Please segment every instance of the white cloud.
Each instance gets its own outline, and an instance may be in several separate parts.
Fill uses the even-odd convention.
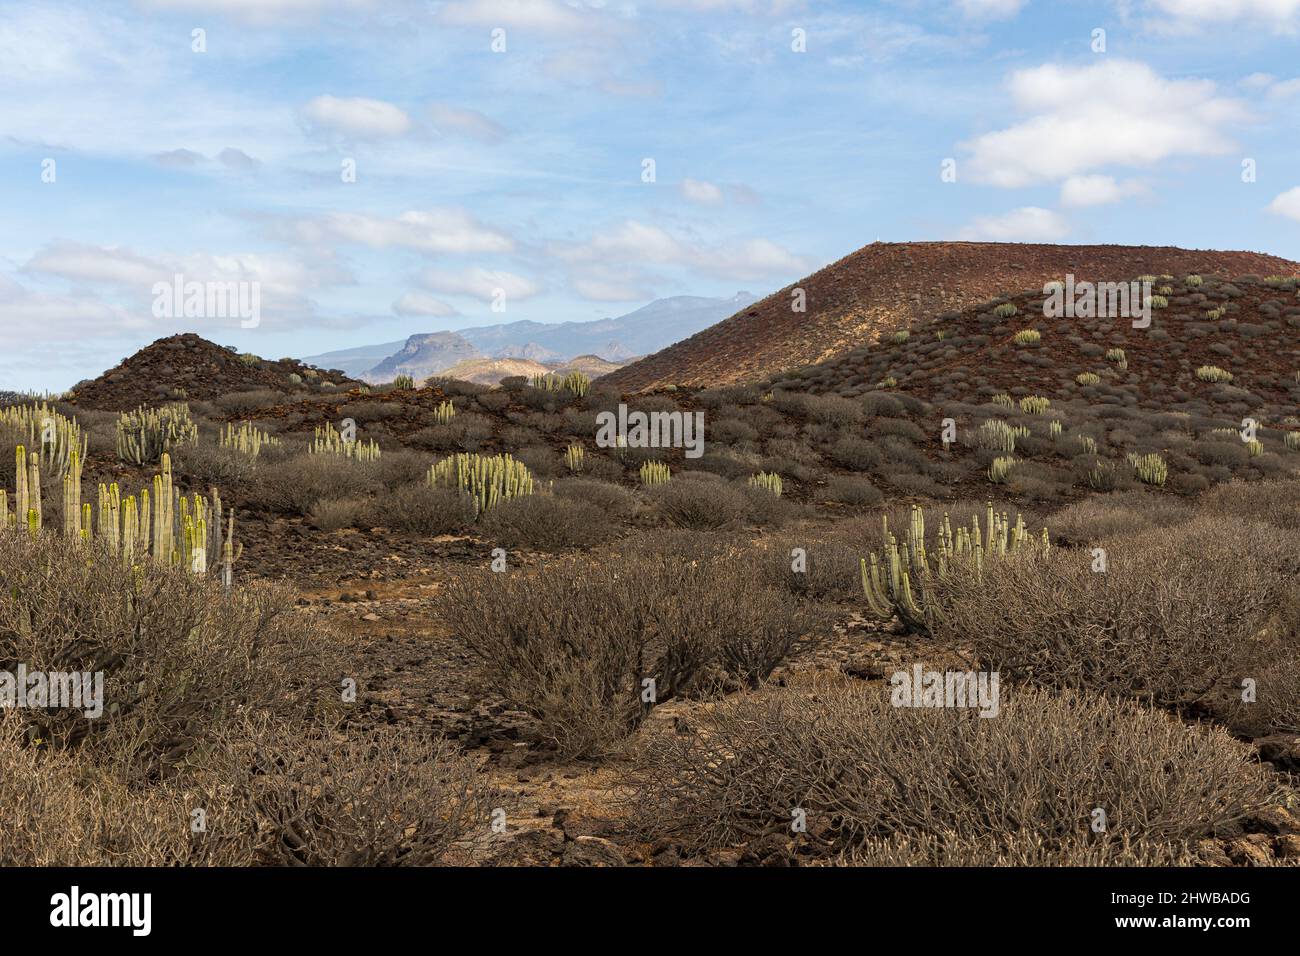
[[[1237,20],[1252,21],[1271,25],[1275,28],[1289,32],[1295,28],[1300,17],[1300,0],[1151,0],[1150,6],[1155,14],[1173,19],[1177,25],[1190,26],[1201,26],[1226,23]]]
[[[443,6],[440,16],[447,22],[460,25],[528,28],[551,31],[578,29],[584,22],[576,9],[556,0],[453,0]]]
[[[1300,185],[1280,194],[1266,208],[1271,212],[1300,222]]]
[[[406,211],[394,218],[355,213],[332,213],[318,218],[293,220],[271,230],[280,237],[316,245],[338,242],[356,243],[374,248],[406,248],[428,253],[495,253],[512,251],[515,242],[509,236],[483,224],[465,210],[451,207],[441,207],[424,210]]]
[[[1085,175],[1068,178],[1061,186],[1061,205],[1068,207],[1083,207],[1107,204],[1144,193],[1145,189],[1141,184],[1130,180],[1121,182],[1108,175]]]
[[[629,264],[635,266],[646,264],[675,265],[708,275],[727,278],[756,279],[805,274],[810,268],[809,261],[766,239],[753,239],[712,244],[678,239],[659,227],[632,220],[626,220],[613,228],[598,233],[585,243],[553,243],[550,248],[558,258],[573,263]]]
[[[1011,95],[1018,109],[1032,115],[1021,124],[983,135],[964,145],[972,152],[965,166],[973,180],[1011,188],[1068,178],[1107,165],[1149,166],[1178,155],[1217,155],[1229,152],[1233,145],[1224,127],[1250,118],[1241,101],[1218,95],[1213,82],[1193,79],[1165,80],[1142,62],[1111,60],[1085,67],[1047,65],[1014,73],[1010,80]]]
[[[303,108],[303,116],[313,125],[319,128],[335,131],[350,137],[361,139],[394,137],[403,135],[411,129],[411,120],[405,112],[391,103],[364,97],[336,97],[329,95],[321,95],[308,102]]]
[[[415,291],[405,294],[393,304],[393,311],[400,316],[409,317],[446,317],[458,315],[458,311],[452,306],[426,293]]]
[[[507,132],[504,127],[480,112],[473,110],[454,107],[447,104],[436,103],[429,106],[429,115],[436,127],[442,132],[453,131],[489,143],[497,142],[506,137]]]
[[[420,284],[431,290],[448,294],[458,294],[489,300],[500,290],[504,291],[507,298],[516,301],[526,299],[541,293],[541,287],[534,281],[507,271],[491,270],[475,267],[456,272],[433,269],[425,270],[419,277]]]
[[[1026,4],[1028,0],[958,0],[958,5],[965,16],[975,19],[1006,19],[1015,16]]]
[[[975,241],[1006,241],[1045,242],[1058,241],[1068,234],[1069,228],[1064,219],[1054,211],[1038,207],[1022,207],[999,216],[979,217],[961,231],[960,239]]]
[[[687,178],[682,181],[680,188],[683,196],[689,201],[702,204],[719,204],[723,202],[724,196],[721,188],[710,182]]]
[[[263,24],[289,20],[313,19],[328,13],[363,11],[373,7],[373,0],[139,0],[143,5],[162,10],[217,14],[249,22]]]

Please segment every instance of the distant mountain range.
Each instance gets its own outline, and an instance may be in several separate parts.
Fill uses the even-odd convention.
[[[396,375],[405,374],[420,379],[483,360],[520,359],[556,369],[578,356],[602,359],[616,366],[684,339],[752,305],[757,299],[746,291],[727,298],[678,296],[660,299],[623,316],[583,322],[544,323],[523,321],[444,332],[415,334],[402,341],[363,346],[305,357],[302,361],[324,368],[334,368],[371,383],[391,381]]]

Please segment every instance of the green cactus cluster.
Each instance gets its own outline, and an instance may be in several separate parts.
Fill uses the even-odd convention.
[[[14,405],[0,409],[0,425],[32,451],[28,454],[37,458],[40,468],[47,476],[56,477],[63,474],[69,466],[71,456],[75,451],[84,460],[89,442],[76,420],[61,414],[44,401],[27,405]]]
[[[1257,457],[1263,455],[1265,449],[1263,443],[1255,438],[1244,442],[1250,457]]]
[[[1007,393],[998,393],[993,396],[991,400],[993,404],[1008,407],[1014,407],[1016,403],[1012,396]]]
[[[156,408],[139,407],[135,410],[122,413],[117,421],[117,455],[121,460],[140,465],[152,464],[160,460],[162,454],[180,446],[198,443],[198,426],[191,418],[188,405],[184,403],[170,403]]]
[[[1052,420],[1049,424],[1049,436],[1054,439],[1059,438],[1063,432],[1063,423],[1059,420]]]
[[[641,466],[639,475],[642,485],[649,487],[663,484],[671,480],[671,473],[667,464],[655,461],[646,461]]]
[[[1186,285],[1193,288],[1197,288],[1203,285],[1203,278],[1199,275],[1193,274],[1186,277],[1185,282]]]
[[[1076,383],[1082,386],[1095,386],[1101,383],[1100,376],[1092,372],[1086,372],[1078,374],[1075,379]]]
[[[367,441],[357,440],[345,440],[337,429],[327,421],[324,426],[314,428],[314,437],[308,448],[309,453],[331,455],[355,461],[366,462],[376,461],[380,458],[381,452],[377,442],[372,439]]]
[[[988,476],[990,481],[996,484],[1002,484],[1006,482],[1012,470],[1017,463],[1017,459],[1012,456],[999,456],[992,461],[988,470]]]
[[[748,485],[753,488],[763,489],[778,497],[783,494],[783,484],[781,476],[776,473],[761,472],[749,478]]]
[[[577,473],[582,471],[585,463],[585,451],[582,445],[578,444],[571,444],[566,447],[565,454],[565,461],[567,466],[571,472]]]
[[[1128,369],[1128,363],[1125,350],[1121,348],[1116,347],[1107,350],[1104,357],[1109,361],[1115,363],[1118,368],[1123,369]]]
[[[210,567],[219,566],[225,583],[231,582],[233,565],[243,550],[234,541],[234,512],[227,516],[216,487],[208,497],[198,494],[185,496],[173,485],[170,455],[165,452],[160,455],[160,472],[153,478],[151,487],[123,498],[118,483],[99,484],[94,504],[81,501],[82,463],[80,453],[73,451],[62,479],[63,537],[82,544],[98,541],[130,567],[147,558],[158,564],[205,575]],[[13,513],[9,512],[7,494],[0,489],[0,527],[12,529],[23,527],[33,535],[41,533],[41,496],[39,459],[20,446],[16,451],[16,483]]]
[[[1160,487],[1164,485],[1167,479],[1168,473],[1167,463],[1159,454],[1151,453],[1139,456],[1135,453],[1130,453],[1127,457],[1128,462],[1133,468],[1139,480],[1144,483]]]
[[[1003,452],[1007,454],[1014,452],[1017,439],[1029,436],[1029,430],[1023,426],[1012,426],[1000,419],[991,419],[984,422],[976,432],[976,445],[983,449]]]
[[[1220,306],[1206,311],[1205,316],[1212,321],[1216,321],[1222,318],[1227,312],[1226,307]]]
[[[1197,377],[1203,381],[1214,383],[1231,383],[1234,377],[1231,373],[1217,366],[1205,365],[1198,368],[1196,372]]]
[[[904,344],[910,337],[910,330],[903,329],[897,331],[892,334],[891,339],[894,344]]]
[[[1040,343],[1041,339],[1041,333],[1035,329],[1025,329],[1016,333],[1014,337],[1014,342],[1018,345],[1036,345]]]
[[[580,371],[573,371],[562,377],[552,373],[541,373],[533,375],[530,380],[531,387],[552,392],[568,391],[580,398],[586,396],[590,390],[591,381],[589,377]]]
[[[882,379],[878,385],[879,388],[893,388],[897,386],[897,378],[891,375]]]
[[[460,453],[437,462],[430,468],[427,478],[429,486],[457,489],[469,495],[474,502],[476,515],[482,515],[502,500],[534,494],[534,478],[525,465],[508,454],[491,456],[467,453]]]
[[[1045,414],[1050,406],[1050,400],[1044,397],[1035,395],[1025,397],[1020,400],[1019,406],[1022,411],[1029,414]]]
[[[452,402],[448,400],[440,403],[434,408],[432,414],[434,421],[438,424],[444,425],[449,424],[456,414],[456,410]]]
[[[1018,310],[1015,304],[1009,302],[1000,304],[993,309],[993,314],[999,318],[1008,318],[1017,314]]]
[[[1285,433],[1284,440],[1285,446],[1289,449],[1296,450],[1300,450],[1300,432],[1294,431],[1289,431]]]
[[[221,432],[219,438],[220,446],[254,458],[258,457],[263,448],[281,445],[280,439],[263,430],[256,428],[252,423],[244,422],[237,427],[229,422]]]
[[[981,574],[986,563],[1023,551],[1039,548],[1045,554],[1051,546],[1046,527],[1037,538],[1027,530],[1021,515],[1012,523],[1005,512],[998,514],[989,500],[986,510],[986,523],[982,530],[978,516],[972,516],[970,526],[953,527],[948,514],[944,514],[933,551],[926,542],[924,511],[913,504],[906,541],[901,544],[890,531],[887,516],[882,516],[882,552],[860,560],[861,583],[870,613],[883,621],[897,616],[912,629],[929,631],[940,614],[937,590],[955,565],[972,567]]]
[[[392,384],[394,389],[403,390],[410,390],[415,387],[415,383],[413,377],[409,375],[401,374],[395,377]]]
[[[1148,301],[1151,308],[1156,309],[1163,309],[1168,307],[1169,302],[1166,294],[1154,294],[1150,296]]]

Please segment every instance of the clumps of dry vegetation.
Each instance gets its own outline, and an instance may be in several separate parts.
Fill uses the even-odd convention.
[[[498,573],[487,571],[448,583],[440,603],[443,618],[477,658],[490,689],[538,719],[544,735],[566,756],[599,756],[616,748],[639,726],[652,708],[680,696],[705,694],[732,685],[757,686],[784,659],[807,625],[802,612],[764,579],[757,568],[738,560],[735,554],[703,556],[690,563],[666,552],[626,553],[618,561],[561,560],[534,572]]]
[[[646,839],[672,839],[695,853],[749,841],[766,834],[789,834],[797,812],[806,823],[807,853],[852,861],[939,864],[954,855],[964,864],[1001,857],[1087,859],[1102,863],[1183,858],[1195,842],[1228,828],[1275,797],[1275,785],[1246,748],[1222,730],[1187,726],[1138,705],[1065,691],[1053,696],[1033,689],[1006,693],[997,719],[983,719],[970,710],[893,708],[886,684],[827,683],[751,693],[697,715],[688,734],[666,731],[643,736],[625,781],[637,829]],[[1089,827],[1098,807],[1106,814],[1105,834],[1099,836]]]

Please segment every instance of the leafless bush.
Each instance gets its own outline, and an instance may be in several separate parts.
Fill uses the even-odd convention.
[[[13,673],[20,663],[30,672],[104,672],[104,713],[88,720],[81,710],[25,709],[16,712],[23,724],[49,747],[87,750],[130,780],[157,778],[178,766],[238,712],[251,708],[273,713],[305,712],[323,682],[318,677],[330,663],[316,629],[291,616],[292,601],[278,588],[256,583],[224,592],[215,580],[145,563],[134,569],[104,550],[70,546],[61,539],[0,534],[0,669]]]
[[[1050,850],[1067,852],[1091,839],[1090,824],[1097,807],[1105,811],[1108,838],[1178,846],[1228,826],[1269,803],[1276,793],[1268,773],[1253,761],[1253,752],[1221,730],[1190,727],[1134,704],[1064,692],[1059,697],[1027,689],[1004,695],[999,716],[985,719],[970,710],[897,708],[890,706],[888,685],[828,684],[769,690],[720,705],[698,718],[692,733],[644,733],[626,780],[634,828],[649,839],[670,838],[695,851],[738,843],[766,833],[788,832],[796,808],[806,813],[808,835],[833,852],[873,846],[869,841],[951,839],[993,847],[1037,834]]]
[[[421,480],[400,487],[389,494],[378,497],[369,504],[367,511],[367,521],[373,525],[430,535],[454,534],[462,532],[474,522],[474,505],[469,496],[453,489],[431,487]]]
[[[531,547],[548,550],[590,546],[609,536],[614,529],[604,511],[592,503],[545,494],[536,494],[503,501],[488,511],[480,523],[481,533],[492,541],[510,547]]]
[[[670,522],[679,527],[693,529],[720,529],[732,524],[744,513],[746,503],[743,494],[736,488],[722,481],[683,480],[680,476],[651,490],[650,497],[657,510]]]
[[[1101,540],[1107,570],[1098,572],[1092,552],[1055,548],[1047,557],[1032,551],[1003,562],[986,563],[982,575],[960,567],[944,581],[944,608],[935,636],[973,644],[983,661],[1001,672],[1053,687],[1081,687],[1108,694],[1139,695],[1173,707],[1211,701],[1261,665],[1282,641],[1294,644],[1294,578],[1300,570],[1300,544],[1292,535],[1265,525],[1203,515],[1184,524]]]
[[[280,462],[259,467],[259,473],[248,494],[249,503],[276,513],[307,515],[318,502],[327,499],[366,497],[378,487],[372,467],[365,463],[351,461],[332,455],[316,455],[303,453]]]
[[[442,595],[445,620],[481,662],[485,679],[495,691],[533,715],[563,752],[581,757],[608,752],[639,725],[652,705],[702,690],[724,673],[753,686],[770,674],[805,628],[801,612],[761,579],[757,571],[730,556],[685,563],[656,553],[591,564],[589,560],[558,561],[533,574],[495,574],[488,572],[450,582]]]

